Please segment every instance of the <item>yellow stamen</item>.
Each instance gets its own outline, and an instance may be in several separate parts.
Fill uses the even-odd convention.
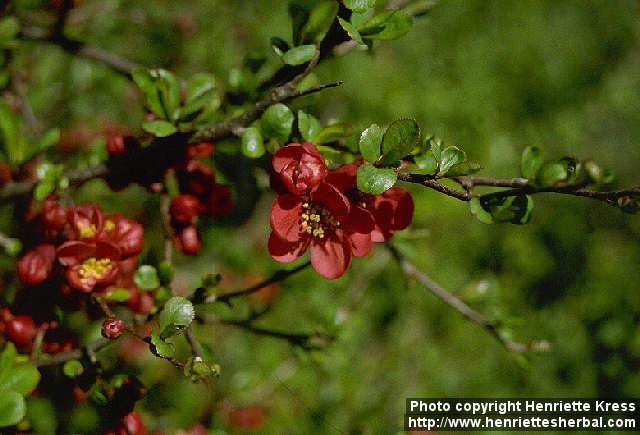
[[[97,232],[96,226],[92,224],[86,223],[79,223],[78,226],[80,238],[91,238],[96,236]]]
[[[106,220],[105,224],[104,225],[104,229],[109,232],[115,229],[115,223],[111,220]]]
[[[111,269],[112,263],[111,259],[107,258],[96,259],[95,257],[91,257],[84,261],[81,266],[78,272],[83,282],[87,282],[90,278],[99,279],[107,272]]]

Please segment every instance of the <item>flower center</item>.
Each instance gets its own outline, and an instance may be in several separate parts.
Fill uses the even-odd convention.
[[[80,238],[92,238],[96,236],[97,232],[96,226],[94,224],[88,223],[82,223],[82,222],[77,225],[79,232]]]
[[[110,232],[114,230],[115,228],[115,223],[111,220],[109,219],[105,221],[104,227],[105,231]]]
[[[321,239],[325,237],[326,232],[332,229],[340,227],[340,222],[337,221],[327,209],[317,204],[306,202],[302,204],[303,210],[301,216],[301,223],[300,223],[302,231]]]
[[[107,258],[96,259],[95,257],[91,257],[84,261],[81,266],[79,270],[79,274],[83,282],[85,282],[92,278],[99,279],[112,267],[112,263],[111,259]]]

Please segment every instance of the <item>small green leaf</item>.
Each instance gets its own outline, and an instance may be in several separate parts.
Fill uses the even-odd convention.
[[[382,150],[384,158],[382,163],[391,164],[401,159],[410,153],[418,143],[420,139],[420,129],[416,121],[412,119],[401,119],[392,123],[387,129],[383,137],[382,146]]]
[[[175,346],[172,344],[167,342],[160,338],[158,334],[152,332],[150,346],[151,352],[162,357],[168,358],[172,358],[175,354]]]
[[[129,289],[123,288],[118,288],[108,292],[105,296],[105,300],[109,302],[127,302],[130,298],[131,294]]]
[[[319,120],[313,116],[302,111],[298,111],[298,129],[301,135],[306,141],[313,142],[315,138],[321,130],[321,125]]]
[[[452,166],[447,172],[447,177],[454,177],[467,175],[475,173],[482,169],[482,166],[478,162],[470,161],[464,161],[466,162],[459,163]]]
[[[306,63],[310,61],[314,57],[316,53],[316,49],[315,45],[301,45],[303,46],[294,47],[289,50],[283,54],[282,59],[286,64],[293,65],[301,65]]]
[[[321,41],[331,26],[339,10],[339,3],[333,0],[319,2],[310,12],[308,20],[302,30],[302,41],[307,42],[312,42],[317,43]]]
[[[10,16],[0,20],[0,46],[6,46],[8,42],[9,42],[15,38],[20,29],[19,21],[14,17]]]
[[[6,342],[5,346],[0,356],[0,377],[13,366],[15,359],[17,355],[17,351],[15,345],[11,342]]]
[[[162,104],[167,119],[176,120],[180,101],[180,86],[175,76],[169,71],[162,69],[154,69],[150,71],[151,76],[156,79],[157,87],[159,91]]]
[[[567,168],[564,164],[557,162],[552,162],[544,165],[539,171],[537,175],[537,184],[543,187],[552,187],[558,183],[566,180],[568,176]]]
[[[290,136],[294,119],[294,114],[286,105],[279,103],[269,107],[262,116],[261,123],[262,131],[267,138],[273,138],[278,140],[281,142],[286,142]]]
[[[157,270],[158,274],[160,280],[163,285],[168,285],[172,282],[174,275],[174,268],[172,264],[168,261],[162,261],[158,266]]]
[[[260,128],[256,127],[250,127],[246,128],[242,136],[241,149],[244,155],[248,157],[253,159],[261,157],[265,152],[264,142],[261,134]]]
[[[345,124],[338,123],[326,127],[321,130],[314,138],[314,144],[319,145],[326,143],[337,141],[348,138],[352,133],[351,127]]]
[[[364,164],[358,168],[357,175],[357,188],[363,192],[378,195],[391,188],[397,180],[397,174],[393,169],[377,168],[369,164]]]
[[[55,189],[56,186],[55,182],[49,181],[48,179],[37,184],[34,190],[34,198],[38,201],[42,201],[48,197]]]
[[[339,17],[338,20],[339,22],[342,27],[352,39],[360,44],[364,44],[364,42],[361,36],[356,27],[347,21]]]
[[[290,47],[288,43],[283,39],[279,37],[275,36],[270,39],[271,46],[274,51],[278,56],[282,56],[285,52],[289,51]]]
[[[168,300],[164,306],[158,318],[162,338],[166,338],[172,336],[178,331],[190,325],[193,320],[195,315],[192,303],[187,298],[176,296]]]
[[[344,4],[347,8],[357,12],[362,12],[375,6],[376,0],[344,0]]]
[[[488,194],[479,198],[480,207],[491,216],[493,222],[501,222],[499,223],[509,222],[515,224],[525,224],[529,222],[533,208],[533,201],[530,196],[523,194],[505,197]],[[488,223],[483,220],[487,217],[477,208],[475,201],[472,207],[472,213],[476,214],[479,220]]]
[[[470,210],[473,215],[481,222],[486,224],[490,224],[494,223],[492,215],[482,207],[481,203],[479,198],[473,198],[470,202]]]
[[[445,175],[453,166],[466,161],[466,153],[455,146],[450,146],[442,150],[439,171],[440,174]]]
[[[425,153],[418,155],[414,157],[415,164],[415,168],[411,168],[411,172],[419,174],[428,175],[432,175],[436,173],[438,164],[432,151],[426,151]]]
[[[29,150],[24,137],[21,132],[22,124],[19,117],[4,101],[0,101],[0,143],[4,143],[4,148],[8,160],[11,165],[18,165],[26,161],[25,156]]]
[[[292,29],[292,39],[294,44],[297,45],[301,43],[302,37],[302,31],[309,18],[309,10],[306,6],[295,1],[291,1],[288,8],[288,12],[291,19]],[[286,48],[288,51],[288,43]]]
[[[22,243],[19,239],[13,238],[8,238],[4,244],[4,247],[6,254],[12,257],[17,257],[20,253],[21,252],[23,247]]]
[[[40,380],[40,374],[36,367],[30,364],[30,363],[17,363],[7,370],[0,373],[0,391],[4,391],[8,390],[15,391],[23,395],[29,395],[36,387]]]
[[[184,374],[191,379],[192,383],[193,382],[203,381],[209,378],[214,377],[219,375],[219,367],[216,365],[210,366],[199,357],[195,356],[191,356],[186,362],[184,368]]]
[[[137,286],[141,289],[146,290],[151,290],[160,287],[160,281],[158,276],[157,271],[154,266],[148,265],[141,265],[136,272],[134,276],[134,281]]]
[[[66,376],[70,378],[74,378],[78,376],[84,372],[84,368],[81,362],[77,360],[70,360],[65,363],[63,367],[63,372]]]
[[[27,402],[27,417],[31,425],[31,429],[33,433],[47,435],[55,435],[58,424],[55,410],[50,400],[48,399],[37,397],[30,397]]]
[[[522,154],[521,165],[521,175],[525,178],[531,180],[535,180],[538,172],[543,164],[543,153],[541,149],[537,147],[533,146],[529,146],[524,150]]]
[[[373,124],[363,131],[360,137],[359,144],[359,150],[365,160],[372,162],[376,162],[379,158],[381,154],[381,146],[384,134],[384,132],[382,128],[376,124]]]
[[[186,95],[185,102],[191,102],[211,92],[215,87],[215,77],[211,74],[202,73],[198,73],[193,76],[189,81],[186,88]]]
[[[0,391],[0,427],[4,427],[16,425],[18,423],[23,419],[26,413],[26,406],[24,398],[18,393],[14,391]]]
[[[149,70],[141,68],[137,68],[132,73],[132,77],[135,83],[145,96],[145,105],[150,111],[161,117],[166,118],[167,116],[160,98],[160,91],[155,79],[151,75]]]
[[[367,39],[382,40],[389,40],[399,38],[408,32],[411,28],[413,24],[413,18],[402,11],[398,10],[387,10],[375,16],[358,29],[363,38]]]
[[[177,129],[174,125],[167,121],[163,120],[153,120],[149,121],[143,122],[142,126],[143,130],[147,131],[157,137],[165,137],[169,136],[177,131]]]

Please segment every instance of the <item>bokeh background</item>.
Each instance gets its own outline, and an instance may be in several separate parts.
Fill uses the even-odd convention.
[[[485,225],[475,220],[464,203],[412,185],[416,208],[413,224],[394,241],[418,267],[480,311],[504,324],[503,332],[518,341],[549,340],[550,352],[513,356],[483,330],[407,279],[382,246],[370,257],[355,260],[348,274],[336,281],[323,280],[309,269],[281,284],[261,325],[288,331],[333,333],[338,339],[326,350],[308,353],[276,339],[257,337],[226,326],[199,327],[196,332],[223,373],[213,385],[194,385],[164,361],[138,355],[116,364],[116,352],[103,352],[109,368],[137,373],[150,390],[138,407],[150,429],[171,432],[201,422],[215,434],[242,432],[229,410],[255,405],[266,418],[258,430],[264,433],[393,433],[400,430],[406,397],[633,396],[640,395],[640,283],[640,220],[599,202],[557,195],[536,195],[532,222],[526,226]],[[345,80],[344,86],[293,103],[329,123],[336,120],[364,128],[373,122],[384,125],[399,117],[415,117],[425,130],[461,147],[484,166],[483,175],[517,176],[521,150],[532,144],[545,149],[549,157],[568,155],[593,159],[616,172],[621,187],[637,184],[640,161],[640,9],[636,1],[513,1],[458,0],[440,2],[402,39],[376,44],[372,52],[356,52],[323,63],[316,71],[321,81]],[[150,67],[165,67],[186,78],[196,72],[213,72],[224,90],[231,72],[250,53],[270,53],[270,36],[290,37],[286,0],[83,0],[70,17],[68,33]],[[23,42],[15,60],[28,79],[28,99],[44,125],[64,128],[70,149],[90,143],[93,134],[115,124],[139,132],[143,102],[132,84],[104,67],[68,55],[49,45]],[[225,289],[240,287],[279,268],[266,251],[271,193],[236,199],[257,203],[247,220],[207,224],[202,254],[196,259],[179,257],[178,287],[188,293],[206,272],[221,272]],[[92,200],[147,222],[147,259],[153,259],[162,241],[156,208],[159,200],[136,186],[114,196],[100,180],[85,185],[76,199]],[[61,430],[91,433],[96,413],[86,404],[58,423]],[[248,301],[223,314],[243,314],[254,301]],[[247,177],[264,181],[265,173],[246,167]],[[225,144],[219,144],[219,162],[224,162]]]

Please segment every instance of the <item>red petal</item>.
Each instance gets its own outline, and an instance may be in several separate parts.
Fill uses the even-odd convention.
[[[336,219],[342,222],[344,222],[349,214],[350,203],[346,196],[341,193],[336,187],[323,181],[318,187],[316,191],[312,193],[312,199],[318,202],[327,208]]]
[[[110,259],[117,262],[120,258],[120,252],[119,248],[115,245],[109,242],[102,241],[98,241],[96,244],[95,254],[96,258],[106,258]]]
[[[373,231],[375,224],[373,216],[369,211],[359,206],[351,204],[349,215],[343,228],[348,232],[355,233],[367,234]]]
[[[271,255],[274,260],[285,263],[291,262],[303,255],[307,248],[310,240],[307,238],[294,242],[290,242],[280,239],[275,232],[272,232],[268,242],[268,248]]]
[[[311,262],[313,267],[319,274],[328,279],[335,279],[343,275],[349,266],[351,259],[351,247],[349,242],[343,236],[341,231],[338,231],[334,234],[330,234],[329,237],[319,240],[315,239],[311,246]]]
[[[270,220],[271,227],[276,234],[282,239],[291,242],[296,241],[300,239],[300,219],[302,203],[301,199],[295,195],[288,194],[278,196],[274,201],[271,211]]]
[[[81,266],[77,265],[68,269],[66,275],[67,280],[69,285],[76,289],[87,293],[92,291],[97,282],[94,277],[90,277],[84,278],[79,275],[79,271]]]
[[[373,249],[373,242],[370,234],[353,233],[349,235],[349,237],[351,244],[352,254],[358,257],[365,256],[371,253]]]
[[[388,190],[382,194],[383,198],[394,203],[394,209],[393,222],[391,228],[394,231],[398,231],[404,229],[411,223],[414,211],[414,204],[411,195],[405,190],[401,188],[395,187]]]
[[[356,180],[357,168],[363,162],[360,161],[343,165],[331,171],[324,180],[336,187],[342,192],[345,193],[356,188]]]
[[[95,246],[96,245],[80,241],[68,241],[59,246],[56,253],[58,257],[58,261],[65,266],[73,266],[81,262],[85,259],[94,255],[95,251]]]

